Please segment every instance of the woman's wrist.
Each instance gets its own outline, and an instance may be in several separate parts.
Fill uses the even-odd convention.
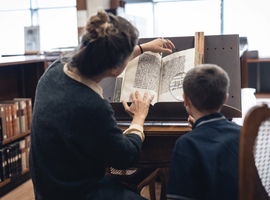
[[[140,52],[142,55],[144,51],[141,45],[139,44],[138,43],[139,50],[140,48]]]
[[[131,124],[139,124],[139,125],[143,126],[145,121],[145,117],[139,116],[140,115],[137,115],[133,116],[133,120],[132,118]]]
[[[152,45],[151,46],[151,42],[147,42],[147,43],[140,44],[140,48],[141,47],[143,52],[152,51],[152,53],[155,47]]]

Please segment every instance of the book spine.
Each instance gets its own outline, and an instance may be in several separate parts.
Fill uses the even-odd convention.
[[[32,99],[30,98],[16,98],[13,100],[21,101],[21,103],[24,102],[25,103],[25,107],[26,107],[24,111],[24,109],[24,105],[23,105],[22,106],[23,112],[22,112],[25,117],[25,131],[26,131],[31,129],[32,117]]]
[[[5,105],[1,104],[0,105],[0,116],[2,123],[2,141],[6,139],[7,139],[7,129],[6,118]]]
[[[27,158],[26,153],[27,155],[26,148],[26,140],[24,139],[19,141],[19,145],[21,156],[21,168],[22,172],[26,170],[27,168]]]
[[[7,178],[10,178],[11,176],[11,152],[9,151],[11,151],[9,146],[5,148],[5,153],[7,165],[6,166]]]
[[[25,140],[26,144],[25,142],[26,146],[26,167],[29,168],[29,159],[30,147],[31,139],[30,135],[29,135],[25,137]]]
[[[30,130],[31,129],[32,117],[32,101],[30,98],[26,100],[27,115],[27,130]]]
[[[4,148],[0,149],[0,182],[2,182],[6,179],[5,174],[5,158],[4,149],[2,149]]]
[[[3,180],[6,180],[8,177],[8,159],[6,153],[6,147],[1,149],[2,153],[2,160],[3,174]]]
[[[19,149],[20,151],[19,146],[19,142],[15,142],[14,145],[14,175],[17,175],[21,173],[21,155]]]
[[[3,141],[3,136],[2,123],[2,118],[0,116],[0,141]]]
[[[10,171],[9,174],[10,172],[10,177],[13,177],[14,176],[15,162],[14,148],[14,144],[13,144],[9,145],[10,152],[9,150],[10,156],[10,166],[9,167]]]
[[[20,146],[19,142],[16,142],[16,146],[17,158],[17,174],[21,174],[22,172],[22,155],[20,150]]]
[[[20,132],[22,133],[26,131],[26,124],[27,126],[26,116],[27,112],[26,111],[26,104],[25,100],[19,100],[19,107],[20,113],[19,111],[20,115],[19,113],[20,117],[19,115],[20,119]]]
[[[6,104],[6,115],[7,129],[7,138],[10,138],[12,135],[12,121],[11,110],[11,106],[8,104]]]
[[[17,128],[16,134],[17,134],[21,133],[20,126],[20,109],[19,102],[18,101],[14,101],[16,108],[16,123],[17,127],[16,130]]]
[[[17,108],[15,103],[11,104],[10,103],[11,109],[11,116],[12,132],[12,136],[16,136],[18,134],[17,121],[17,109],[19,108]]]

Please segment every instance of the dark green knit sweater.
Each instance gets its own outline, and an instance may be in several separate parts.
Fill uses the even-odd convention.
[[[85,195],[89,192],[88,189],[95,186],[104,175],[106,166],[111,166],[117,168],[127,168],[138,159],[142,143],[140,137],[134,134],[123,135],[121,129],[117,126],[113,111],[109,103],[87,86],[68,77],[63,71],[63,64],[56,62],[44,73],[39,82],[37,88],[33,111],[33,117],[31,133],[30,168],[30,173],[34,184],[36,197],[38,199],[62,200],[71,199],[83,199]]]

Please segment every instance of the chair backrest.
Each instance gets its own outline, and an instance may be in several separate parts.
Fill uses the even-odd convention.
[[[260,200],[269,199],[270,191],[270,110],[266,104],[258,105],[251,108],[247,113],[245,117],[243,126],[241,130],[240,142],[239,161],[239,200]]]

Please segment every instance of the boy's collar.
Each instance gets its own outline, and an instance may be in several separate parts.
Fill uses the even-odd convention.
[[[221,113],[215,112],[217,113],[212,113],[204,116],[202,117],[197,120],[196,121],[193,125],[192,128],[193,129],[205,123],[209,123],[209,122],[221,120],[226,119]]]

